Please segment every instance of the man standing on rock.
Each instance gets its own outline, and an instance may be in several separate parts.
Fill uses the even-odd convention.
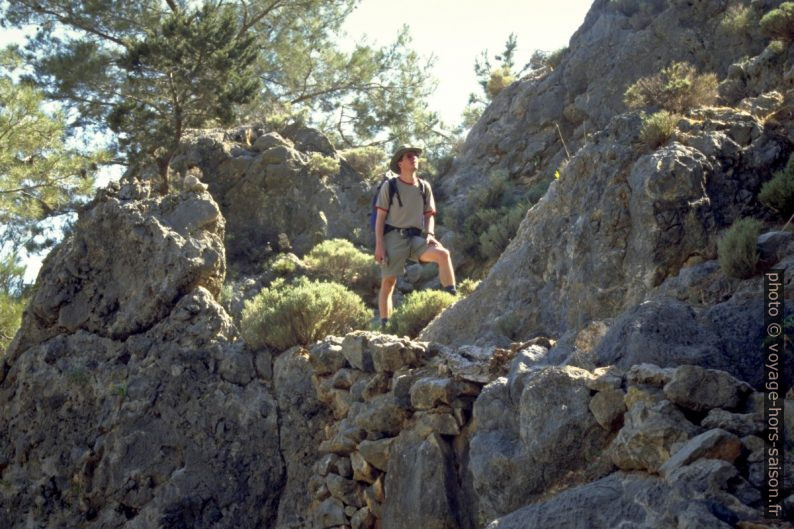
[[[381,186],[376,202],[377,214],[375,228],[376,245],[375,260],[382,268],[382,279],[379,296],[379,310],[382,329],[386,326],[392,311],[392,296],[398,275],[405,273],[405,263],[409,259],[423,263],[434,262],[439,265],[439,277],[444,290],[456,296],[455,278],[449,251],[434,238],[434,226],[435,204],[430,184],[417,177],[421,149],[402,145],[393,155],[389,166],[390,170],[398,175],[395,179],[392,195],[388,181]]]

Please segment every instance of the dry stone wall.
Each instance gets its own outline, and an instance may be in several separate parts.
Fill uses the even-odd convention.
[[[468,346],[457,350],[373,333],[357,332],[342,338],[330,338],[305,351],[314,370],[313,381],[318,398],[334,416],[323,436],[320,459],[314,464],[308,486],[315,527],[389,528],[562,527],[589,529],[624,527],[729,527],[761,521],[763,395],[726,372],[692,365],[664,368],[651,364],[590,370],[569,366],[549,365],[549,349],[538,342],[514,345],[512,352]],[[794,479],[784,482],[788,505],[794,504]],[[506,356],[513,359],[501,367],[494,359]],[[791,437],[786,451],[794,449]]]

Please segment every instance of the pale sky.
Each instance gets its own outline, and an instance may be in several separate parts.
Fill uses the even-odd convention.
[[[390,0],[362,0],[360,6],[350,15],[343,28],[354,41],[364,35],[372,42],[383,45],[392,43],[403,23],[408,25],[413,39],[413,48],[424,56],[435,55],[436,61],[433,74],[438,81],[438,88],[430,102],[431,109],[438,111],[448,125],[457,125],[470,93],[479,90],[473,70],[474,60],[486,48],[491,56],[501,52],[510,33],[516,33],[518,46],[514,58],[518,69],[527,63],[533,51],[537,49],[552,51],[568,45],[570,37],[579,28],[592,4],[592,0],[487,0],[404,0],[397,2]]]

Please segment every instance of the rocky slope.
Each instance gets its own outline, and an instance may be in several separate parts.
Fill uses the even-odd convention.
[[[0,368],[0,527],[205,528],[583,528],[781,528],[762,520],[761,278],[729,279],[713,260],[719,231],[740,216],[765,214],[755,198],[759,187],[794,151],[791,52],[766,48],[754,32],[730,36],[718,28],[729,3],[714,0],[654,2],[627,14],[629,3],[597,0],[558,70],[507,88],[474,129],[445,189],[452,210],[464,202],[455,192],[491,169],[508,169],[513,177],[530,177],[560,166],[560,179],[528,214],[518,234],[477,291],[442,314],[417,341],[361,331],[283,352],[248,349],[217,299],[225,277],[227,253],[240,268],[259,266],[269,243],[305,252],[319,237],[353,237],[369,207],[367,185],[344,164],[332,179],[313,172],[310,152],[338,158],[325,138],[302,127],[274,133],[204,131],[188,141],[173,162],[178,194],[152,197],[146,184],[132,178],[106,189],[82,212],[72,235],[46,259],[21,328]],[[724,107],[694,110],[678,122],[674,139],[654,151],[639,143],[640,115],[623,112],[620,101],[625,83],[684,57],[720,73]],[[786,271],[786,292],[794,293],[794,234],[771,231],[758,240],[763,262]],[[794,392],[787,391],[785,514],[794,519]],[[557,134],[563,134],[573,157],[563,168]],[[787,354],[787,379],[794,380],[792,355]],[[751,2],[761,10],[780,2]]]
[[[486,185],[488,173],[506,169],[513,179],[535,179],[560,173],[544,198],[530,210],[513,241],[475,294],[453,308],[427,330],[422,338],[453,343],[503,343],[541,333],[556,335],[581,328],[591,321],[613,317],[656,293],[660,285],[685,267],[716,258],[716,242],[722,230],[741,216],[763,216],[763,209],[756,198],[760,186],[785,164],[794,147],[794,48],[760,37],[755,27],[729,32],[723,26],[726,15],[738,6],[751,7],[758,16],[781,2],[728,2],[706,0],[695,2],[595,2],[586,20],[571,40],[570,50],[557,69],[511,85],[501,93],[472,130],[463,151],[443,183],[452,211],[465,206],[470,186]],[[694,109],[678,122],[674,137],[658,149],[650,149],[640,141],[642,122],[638,113],[627,113],[622,99],[625,88],[641,76],[653,74],[674,60],[685,60],[719,76],[722,107]],[[616,5],[645,5],[627,14]]]

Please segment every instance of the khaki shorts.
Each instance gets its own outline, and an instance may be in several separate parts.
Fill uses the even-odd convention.
[[[387,257],[385,262],[381,264],[381,274],[383,278],[399,276],[405,273],[405,264],[408,259],[419,262],[419,258],[429,247],[425,237],[419,236],[407,238],[402,236],[397,230],[384,234],[384,245]]]

